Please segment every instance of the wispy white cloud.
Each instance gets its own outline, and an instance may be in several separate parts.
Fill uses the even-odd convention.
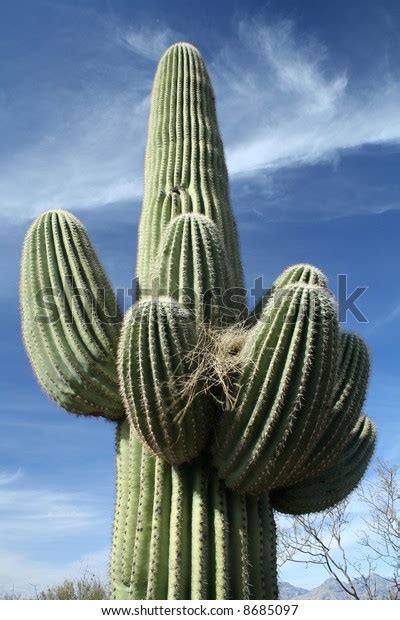
[[[21,468],[18,468],[16,471],[12,472],[0,472],[0,486],[7,485],[11,484],[18,480],[22,477],[23,473]]]
[[[385,75],[371,76],[371,82],[362,89],[343,72],[332,69],[328,53],[323,45],[314,40],[306,40],[297,33],[291,21],[281,21],[272,26],[251,22],[242,22],[239,29],[240,46],[230,46],[223,49],[212,65],[220,95],[220,115],[228,151],[228,166],[232,174],[248,174],[264,168],[273,169],[333,160],[344,151],[369,144],[382,144],[400,141],[400,113],[399,109],[400,87],[398,81]]]
[[[398,300],[393,304],[392,304],[390,308],[385,310],[384,314],[374,322],[370,324],[369,328],[370,332],[373,332],[379,330],[384,327],[388,324],[400,320],[400,300]]]
[[[90,541],[95,545],[97,530],[100,537],[111,528],[110,516],[95,491],[91,494],[66,489],[56,490],[35,484],[34,480],[25,477],[21,480],[23,472],[20,468],[13,472],[1,471],[0,476],[0,530],[2,534],[0,542],[0,593],[14,590],[25,595],[34,594],[32,584],[39,588],[43,588],[68,578],[78,578],[86,568],[103,578],[106,574],[109,551],[102,550],[93,554],[81,555],[79,542],[84,536],[87,549]],[[53,543],[60,547],[60,553],[52,554]],[[68,536],[68,554],[62,549]],[[38,555],[37,546],[44,546],[45,552]],[[64,558],[61,562],[59,556]]]
[[[157,28],[145,26],[140,26],[136,28],[131,27],[124,31],[120,31],[119,36],[120,40],[129,50],[138,55],[150,60],[157,61],[165,50],[170,45],[180,39],[179,34],[167,26]]]
[[[97,500],[82,493],[64,491],[56,491],[44,488],[39,488],[12,486],[21,476],[15,474],[8,476],[4,475],[4,481],[0,489],[0,529],[9,541],[16,540],[20,543],[24,533],[30,538],[34,536],[50,538],[64,536],[66,531],[79,530],[105,524],[105,518],[99,509]]]
[[[279,169],[328,161],[334,163],[343,152],[369,144],[400,144],[400,82],[393,77],[371,71],[369,82],[360,87],[344,70],[335,70],[330,54],[320,42],[299,36],[292,22],[283,21],[268,25],[252,21],[243,21],[234,35],[210,58],[209,66],[216,89],[218,110],[227,152],[228,167],[233,178],[253,177],[266,169],[270,174]],[[114,36],[114,48],[132,51],[118,60],[118,72],[129,77],[116,85],[105,71],[104,80],[78,93],[54,92],[40,82],[35,97],[36,106],[43,104],[43,129],[39,138],[27,135],[25,143],[14,152],[3,152],[1,191],[2,198],[1,215],[13,221],[25,220],[48,208],[84,209],[116,202],[137,201],[142,193],[143,161],[150,88],[156,60],[171,42],[181,37],[168,26],[159,24],[154,27],[132,27],[118,30]],[[49,109],[59,110],[55,116],[45,117]]]
[[[72,96],[61,127],[54,125],[48,128],[49,133],[33,144],[29,144],[12,155],[3,166],[0,189],[2,196],[2,214],[16,221],[32,217],[49,208],[90,208],[124,200],[135,201],[141,194],[143,149],[144,145],[144,130],[147,114],[147,99],[134,91],[125,93],[94,93],[83,100]]]
[[[151,60],[157,60],[168,45],[180,37],[171,29],[163,26],[145,27],[118,29],[113,30],[114,52],[122,45],[136,54],[125,56],[126,66],[118,68],[119,73],[129,75],[116,86],[113,80],[95,83],[79,92],[62,90],[53,92],[47,85],[40,86],[35,94],[35,106],[43,105],[43,116],[47,115],[49,109],[58,110],[57,114],[49,116],[41,136],[29,139],[13,153],[7,153],[2,164],[2,177],[0,181],[0,192],[2,196],[0,214],[15,222],[30,218],[49,208],[79,209],[96,207],[119,202],[136,201],[142,196],[143,158],[148,114],[150,89],[154,63],[147,67],[138,66],[136,55]],[[108,80],[113,70],[102,67],[103,60],[99,53],[98,68]],[[89,67],[87,80],[93,80],[93,68]],[[8,114],[3,122],[10,122]]]

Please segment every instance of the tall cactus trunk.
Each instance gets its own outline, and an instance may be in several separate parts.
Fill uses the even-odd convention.
[[[119,423],[117,431],[117,496],[112,549],[111,572],[112,598],[117,599],[273,599],[277,596],[276,561],[276,539],[274,518],[267,493],[259,497],[241,495],[229,490],[205,460],[183,465],[175,466],[149,454],[135,436],[128,422]]]

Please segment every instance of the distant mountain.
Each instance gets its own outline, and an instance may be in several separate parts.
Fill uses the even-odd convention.
[[[295,598],[302,600],[345,600],[351,598],[347,593],[342,590],[339,585],[334,578],[329,578],[320,585]]]
[[[303,588],[297,587],[287,582],[279,582],[279,599],[284,600],[296,599],[309,592],[308,590]]]
[[[339,585],[334,578],[329,578],[316,588],[308,590],[294,586],[286,582],[279,583],[280,600],[284,600],[294,599],[301,600],[346,600],[351,598]],[[383,577],[377,574],[372,574],[370,580],[370,586],[375,598],[380,600],[389,598],[389,591],[394,588],[394,583],[390,580]],[[369,598],[367,595],[367,589],[361,578],[355,578],[354,582],[359,598]]]

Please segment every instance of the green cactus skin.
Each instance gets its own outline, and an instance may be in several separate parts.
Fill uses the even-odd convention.
[[[329,415],[330,419],[329,423],[312,452],[305,462],[301,463],[292,470],[289,483],[291,485],[314,476],[333,465],[342,458],[343,449],[359,420],[366,394],[370,367],[368,350],[363,340],[356,335],[346,332],[341,332],[339,342],[340,356],[336,380],[332,395],[332,403]]]
[[[236,227],[229,205],[228,179],[222,144],[218,128],[212,86],[204,63],[198,51],[190,44],[180,43],[171,47],[161,59],[156,74],[152,92],[148,137],[145,160],[144,195],[140,225],[137,267],[139,294],[151,289],[152,268],[157,255],[162,234],[169,222],[178,215],[186,213],[197,213],[205,215],[216,224],[224,244],[224,252],[229,256],[236,287],[244,287]]]
[[[114,358],[117,350],[121,315],[114,294],[83,227],[75,217],[61,210],[46,212],[36,220],[28,231],[23,248],[20,289],[22,313],[22,332],[27,352],[38,380],[48,394],[61,406],[70,412],[89,415],[102,415],[112,420],[118,420],[125,416],[118,388],[118,380]],[[45,310],[51,305],[54,314],[50,316],[39,307],[44,291],[48,296]],[[76,291],[85,291],[80,296]]]
[[[117,441],[118,488],[114,531],[111,576],[113,590],[112,596],[116,599],[274,599],[277,595],[275,554],[276,544],[275,524],[267,495],[257,498],[230,492],[206,461],[176,466],[167,465],[162,459],[152,457],[145,451],[127,423],[123,422],[119,426]]]
[[[235,318],[234,307],[223,308],[223,292],[236,285],[227,265],[223,251],[224,247],[216,225],[208,217],[197,214],[188,213],[176,217],[169,225],[164,234],[155,264],[154,279],[158,283],[161,293],[171,296],[194,312],[198,323],[222,324],[229,321],[229,311],[233,311],[231,316]]]
[[[153,87],[145,167],[145,183],[137,259],[138,301],[122,321],[112,290],[81,224],[68,213],[53,210],[39,217],[29,229],[24,245],[21,275],[22,330],[26,348],[38,381],[51,398],[68,411],[89,415],[101,415],[117,422],[116,447],[117,489],[110,575],[113,599],[273,599],[277,597],[276,538],[273,509],[293,514],[323,510],[344,499],[360,481],[374,450],[376,434],[373,423],[362,412],[369,375],[369,355],[360,337],[339,331],[335,305],[324,274],[308,264],[293,265],[282,273],[249,317],[243,307],[243,280],[236,226],[230,209],[227,174],[210,81],[199,52],[189,44],[177,43],[161,58]],[[58,303],[49,304],[58,321],[38,321],[38,294],[51,287]],[[99,289],[104,293],[104,306],[96,300]],[[218,395],[228,386],[232,393],[222,399]],[[86,294],[76,297],[71,283]]]
[[[365,472],[375,449],[376,435],[374,426],[369,418],[362,416],[358,420],[350,432],[340,454],[332,466],[321,470],[316,476],[308,478],[294,486],[282,489],[276,489],[271,494],[271,499],[274,509],[290,514],[298,514],[322,511],[340,502],[351,493],[358,484]]]
[[[256,327],[251,331],[241,354],[245,361],[237,388],[237,395],[233,407],[233,415],[227,411],[221,422],[217,435],[216,462],[220,475],[224,478],[228,486],[244,493],[262,493],[285,483],[295,465],[307,458],[328,421],[330,396],[336,371],[336,353],[338,328],[333,300],[326,290],[309,284],[296,284],[280,288],[270,299]]]
[[[267,304],[269,299],[275,290],[291,284],[308,284],[324,288],[328,288],[328,284],[326,276],[317,268],[308,264],[297,264],[286,268],[275,281],[270,289],[256,304],[253,310],[247,318],[246,323],[247,327],[253,327],[260,318]]]
[[[327,288],[328,284],[326,276],[317,268],[311,265],[305,264],[296,264],[283,271],[275,281],[272,288],[273,290],[293,284],[307,284],[323,288]]]
[[[194,363],[190,356],[196,345],[196,333],[194,320],[189,311],[170,298],[160,298],[156,301],[140,301],[126,316],[120,342],[119,357],[120,380],[126,411],[143,444],[156,456],[162,456],[167,463],[179,463],[188,462],[199,455],[205,446],[211,425],[212,406],[207,400],[200,398],[201,386],[193,386],[193,401],[188,407],[178,392],[194,372]]]

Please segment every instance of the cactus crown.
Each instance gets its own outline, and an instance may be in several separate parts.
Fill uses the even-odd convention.
[[[138,301],[122,320],[110,286],[82,225],[70,214],[60,211],[46,212],[32,224],[24,244],[21,278],[22,329],[26,348],[39,383],[54,400],[69,411],[85,415],[100,415],[117,422],[117,491],[111,569],[113,598],[276,598],[276,547],[273,508],[294,514],[322,510],[340,501],[359,483],[374,449],[375,431],[372,422],[362,414],[369,371],[368,349],[358,336],[340,331],[334,301],[322,271],[303,263],[286,269],[247,319],[244,305],[242,269],[235,221],[229,203],[228,179],[210,80],[199,52],[189,44],[177,43],[161,59],[154,82],[145,163],[145,182],[137,261]],[[38,299],[52,291],[56,316],[37,316]]]

